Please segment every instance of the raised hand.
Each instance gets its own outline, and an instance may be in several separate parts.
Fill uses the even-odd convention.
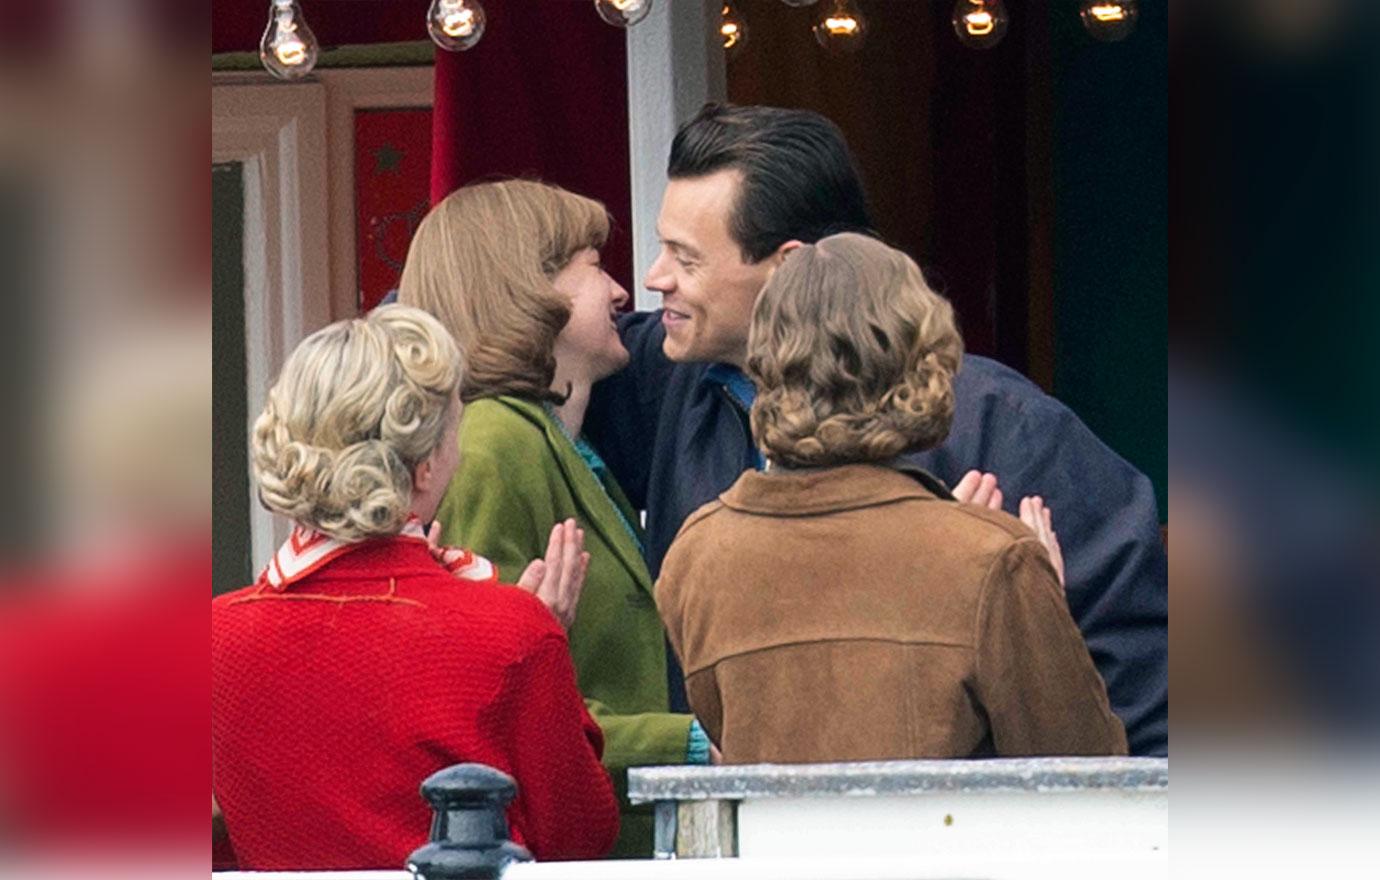
[[[584,532],[576,526],[575,519],[568,519],[553,527],[544,559],[534,560],[527,566],[516,585],[530,592],[543,602],[563,626],[568,629],[574,621],[576,608],[583,586],[590,558],[589,553],[583,551]]]
[[[1027,496],[1021,500],[1019,507],[1020,519],[1032,530],[1047,549],[1061,586],[1065,584],[1065,572],[1061,549],[1055,532],[1052,526],[1052,515],[1050,509],[1044,505],[1040,496]]]
[[[974,504],[994,510],[1002,509],[1003,496],[998,484],[997,477],[993,474],[970,469],[952,490],[952,494],[961,502]]]

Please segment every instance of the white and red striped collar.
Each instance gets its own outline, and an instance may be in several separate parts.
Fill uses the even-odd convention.
[[[347,542],[298,524],[274,555],[258,578],[258,582],[271,590],[280,592],[343,555],[361,546],[365,541]],[[490,561],[465,549],[443,546],[432,549],[432,555],[442,567],[461,580],[480,583],[494,584],[498,582],[498,571]],[[427,543],[425,533],[419,520],[411,516],[397,537]]]

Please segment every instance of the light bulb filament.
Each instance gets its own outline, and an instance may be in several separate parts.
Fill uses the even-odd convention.
[[[279,62],[287,66],[299,66],[307,60],[307,46],[296,34],[297,26],[290,12],[278,15],[278,24],[279,32],[272,45],[273,52]]]
[[[1107,3],[1095,5],[1089,8],[1089,13],[1100,22],[1114,22],[1123,21],[1126,17],[1126,13],[1124,7],[1120,4]]]
[[[474,12],[466,7],[461,9],[447,12],[444,16],[441,25],[442,30],[451,37],[466,37],[472,34],[474,30]]]
[[[857,21],[851,17],[840,17],[830,16],[825,21],[825,26],[831,33],[840,35],[851,34],[857,30],[858,26]]]
[[[281,41],[274,46],[275,57],[283,64],[289,66],[297,66],[305,62],[307,56],[306,45],[296,38]]]
[[[968,13],[964,17],[965,27],[968,33],[975,36],[984,36],[991,33],[996,25],[992,14],[984,9]]]

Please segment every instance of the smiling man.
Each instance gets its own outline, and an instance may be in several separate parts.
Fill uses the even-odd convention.
[[[746,346],[747,330],[756,296],[778,260],[768,259],[753,263],[729,258],[739,249],[723,219],[730,215],[744,176],[735,169],[724,169],[699,177],[673,180],[668,184],[658,222],[658,234],[663,246],[645,281],[647,286],[662,293],[663,350],[668,358],[677,362],[722,362],[738,366]]]
[[[661,248],[643,283],[663,296],[663,310],[620,318],[620,334],[632,357],[628,368],[596,385],[584,427],[636,507],[646,511],[648,564],[654,577],[684,518],[729,487],[744,470],[762,466],[749,429],[748,416],[755,390],[742,371],[753,304],[768,277],[794,246],[843,231],[872,232],[864,191],[843,135],[828,119],[808,111],[709,104],[679,130],[672,144],[666,189],[657,223]],[[967,355],[955,380],[956,411],[949,437],[941,446],[906,458],[953,486],[970,469],[996,474],[1008,499],[1039,494],[1054,512],[1065,557],[1068,602],[1125,728],[1133,754],[1168,754],[1166,561],[1152,488],[1147,478],[1097,439],[1071,411],[1016,372],[983,357]],[[672,697],[684,712],[683,685],[672,659]]]

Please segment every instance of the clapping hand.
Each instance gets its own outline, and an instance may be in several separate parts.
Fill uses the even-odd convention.
[[[951,492],[958,501],[965,503],[970,503],[993,510],[1002,509],[1003,496],[998,484],[997,477],[993,474],[970,470],[964,475]]]
[[[568,519],[552,528],[545,558],[531,561],[517,582],[517,586],[530,592],[543,602],[563,626],[568,629],[574,621],[575,614],[591,555],[583,550],[584,531],[576,526],[575,519]]]
[[[1061,548],[1052,526],[1052,517],[1050,509],[1044,506],[1042,499],[1038,496],[1030,496],[1022,499],[1020,503],[1020,519],[1033,531],[1047,550],[1061,586],[1065,585],[1065,571]]]
[[[1021,499],[1019,506],[1019,516],[1022,522],[1030,528],[1047,550],[1061,585],[1065,584],[1064,565],[1061,548],[1052,526],[1052,515],[1039,496],[1028,496]],[[962,503],[970,503],[993,510],[1001,510],[1003,497],[995,474],[969,470],[951,491],[955,498]]]

